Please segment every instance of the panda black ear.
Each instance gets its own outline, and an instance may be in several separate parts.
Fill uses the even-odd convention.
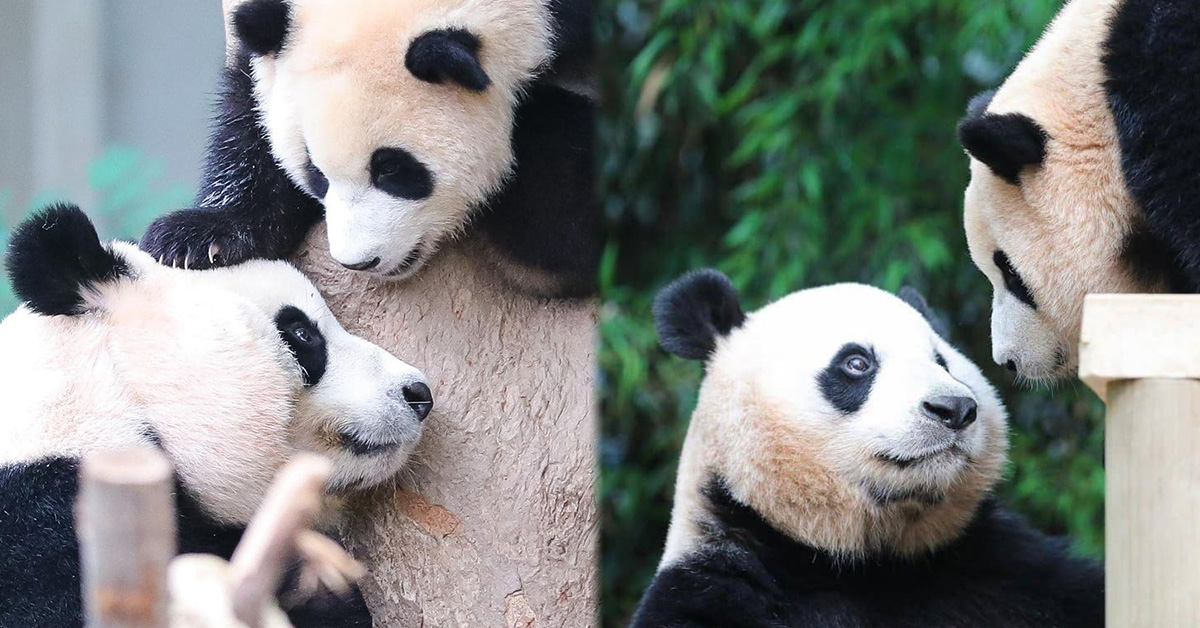
[[[1050,137],[1037,122],[1025,115],[1017,113],[996,114],[985,112],[994,92],[986,92],[973,98],[968,106],[967,115],[958,123],[957,132],[962,147],[973,157],[986,165],[998,176],[1015,185],[1019,184],[1018,175],[1023,167],[1041,164],[1045,158],[1046,142]]]
[[[470,91],[483,92],[490,84],[490,79],[483,69],[478,56],[482,44],[475,35],[463,29],[449,28],[426,32],[415,38],[408,48],[405,61],[406,68],[418,79],[432,83],[441,83],[448,80],[457,83]]]
[[[717,339],[728,334],[746,321],[736,291],[728,277],[716,270],[702,269],[687,273],[661,290],[653,303],[653,314],[661,345],[667,352],[689,359],[705,360],[715,350]]]
[[[238,39],[254,54],[264,56],[276,54],[282,50],[289,29],[291,12],[290,6],[286,0],[249,0],[235,9],[232,18],[233,29]]]
[[[70,315],[82,313],[85,309],[84,291],[90,286],[113,281],[130,274],[126,262],[101,243],[93,224],[76,205],[56,204],[38,212],[19,225],[12,234],[5,260],[10,281],[18,297],[33,311],[45,315]]]
[[[949,342],[949,338],[948,329],[944,321],[928,304],[926,300],[920,292],[911,286],[904,286],[897,292],[897,297],[909,305],[923,316],[937,335]]]

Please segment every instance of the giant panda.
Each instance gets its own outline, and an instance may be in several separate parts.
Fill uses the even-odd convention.
[[[964,198],[964,222],[971,258],[993,284],[992,329],[993,359],[1029,381],[1069,378],[1076,372],[1083,297],[1090,293],[1161,292],[1200,293],[1200,170],[1195,163],[1200,150],[1200,4],[1189,0],[1071,0],[999,89],[975,97],[957,131],[970,160],[971,179]]]
[[[1068,556],[1066,545],[1037,533],[989,497],[1007,460],[1006,410],[979,369],[934,331],[925,302],[915,291],[902,291],[903,299],[866,285],[842,284],[802,290],[746,315],[728,278],[708,269],[683,276],[660,293],[653,309],[663,348],[672,354],[703,361],[706,371],[682,451],[669,531],[660,566],[631,623],[632,628],[733,627],[943,628],[1100,627],[1104,625],[1103,574],[1098,564]]]
[[[598,253],[596,206],[592,197],[592,98],[580,77],[591,56],[590,0],[249,0],[236,8],[231,20],[238,47],[236,59],[225,72],[222,97],[196,208],[173,213],[154,222],[142,237],[141,246],[166,264],[194,268],[233,264],[251,258],[281,258],[293,253],[311,227],[324,216],[330,253],[343,267],[398,281],[415,275],[446,243],[461,237],[471,222],[482,235],[478,255],[495,258],[499,276],[515,287],[540,296],[567,297],[589,292]]]
[[[259,261],[203,272],[163,267],[129,242],[101,243],[89,219],[76,206],[58,205],[33,216],[13,232],[6,260],[12,286],[24,303],[0,324],[0,395],[0,540],[0,625],[4,628],[82,626],[78,554],[72,512],[80,457],[90,452],[143,445],[160,448],[176,468],[180,552],[210,552],[228,558],[277,471],[298,449],[323,454],[334,463],[328,487],[333,506],[349,493],[390,480],[410,458],[434,399],[421,371],[342,329],[311,282],[284,261]],[[338,606],[299,605],[291,614],[297,626],[370,626],[370,617],[360,597]]]

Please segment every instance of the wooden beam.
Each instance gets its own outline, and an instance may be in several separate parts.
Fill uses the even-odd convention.
[[[160,451],[149,448],[99,453],[86,456],[81,466],[77,518],[86,621],[89,628],[167,628],[167,569],[176,551],[176,526],[171,465]]]
[[[1106,623],[1112,628],[1191,628],[1200,625],[1200,489],[1200,296],[1162,295],[1095,295],[1087,297],[1081,335],[1080,375],[1107,403],[1105,459],[1106,473]]]

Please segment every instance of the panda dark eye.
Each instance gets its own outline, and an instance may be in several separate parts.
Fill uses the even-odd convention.
[[[301,343],[306,345],[310,345],[316,342],[316,336],[308,327],[302,324],[296,324],[290,331],[292,336]]]
[[[859,377],[870,373],[874,367],[873,361],[869,357],[859,354],[853,354],[844,359],[842,363],[842,370],[848,375],[855,377]]]
[[[993,261],[1000,272],[1007,291],[1019,300],[1035,310],[1037,309],[1036,303],[1029,289],[1005,253],[998,249],[993,256]]]

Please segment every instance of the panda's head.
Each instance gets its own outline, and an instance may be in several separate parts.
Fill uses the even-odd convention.
[[[400,280],[415,273],[445,240],[457,234],[468,222],[474,209],[498,189],[512,167],[511,137],[515,107],[524,85],[550,57],[551,20],[543,0],[407,0],[399,3],[368,0],[248,0],[232,13],[233,30],[251,60],[260,115],[275,157],[298,185],[324,204],[331,256],[346,267]]]
[[[798,291],[745,316],[729,280],[715,271],[697,271],[682,277],[658,295],[654,315],[665,350],[705,362],[706,370],[681,460],[675,514],[665,562],[684,553],[704,518],[705,487],[721,481],[732,497],[760,514],[771,526],[797,540],[838,555],[859,556],[879,551],[910,555],[942,545],[959,534],[1001,474],[1007,451],[1006,413],[995,392],[976,367],[933,330],[922,297],[906,288],[901,298],[865,285],[841,284]]]
[[[10,436],[0,447],[0,457],[7,460],[79,453],[92,448],[118,448],[150,441],[167,451],[184,483],[219,517],[239,522],[252,514],[277,468],[297,449],[329,456],[335,467],[328,487],[334,492],[362,488],[391,478],[411,456],[433,402],[426,379],[419,370],[342,328],[311,281],[283,261],[257,261],[209,271],[189,271],[161,266],[131,243],[102,244],[88,218],[75,206],[54,206],[32,217],[13,232],[6,261],[12,285],[24,304],[0,326],[0,343],[7,360],[0,372],[10,413],[0,429]]]
[[[1149,292],[1170,288],[1174,271],[1167,252],[1146,229],[1123,176],[1118,135],[1106,89],[1105,50],[1116,0],[1077,0],[1066,5],[1036,45],[997,91],[981,94],[969,103],[967,115],[958,125],[958,136],[970,159],[971,179],[964,199],[964,222],[971,258],[993,285],[992,330],[993,360],[1029,380],[1060,379],[1076,373],[1083,298],[1088,293]]]

